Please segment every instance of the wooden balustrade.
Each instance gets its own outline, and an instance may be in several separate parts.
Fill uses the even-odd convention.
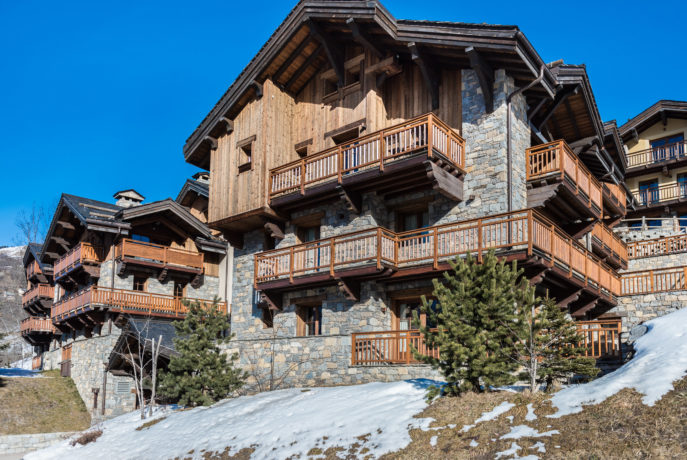
[[[628,168],[661,164],[671,160],[687,158],[687,141],[682,140],[676,143],[668,144],[663,146],[655,147],[627,154]]]
[[[131,314],[172,317],[183,317],[188,311],[183,301],[199,301],[209,305],[213,304],[212,300],[175,297],[168,295],[95,286],[91,286],[68,297],[61,299],[53,304],[51,315],[54,320],[61,320],[70,315],[99,307],[103,307],[111,311]],[[218,302],[217,307],[223,313],[227,314],[226,302]]]
[[[622,274],[622,295],[632,295],[645,294],[681,290],[687,290],[687,266],[675,267],[651,270],[647,270],[628,272]]]
[[[622,359],[621,344],[621,320],[596,320],[594,321],[575,321],[578,334],[585,336],[580,345],[587,348],[585,356],[597,359]]]
[[[420,353],[427,356],[439,357],[439,349],[429,349],[425,344],[424,337],[418,330],[397,330],[395,331],[388,331],[357,333],[351,334],[352,345],[351,352],[352,365],[403,364],[417,363],[418,361],[414,358],[412,350],[414,348]]]
[[[628,245],[614,232],[601,222],[597,222],[592,229],[592,237],[597,239],[602,245],[624,264],[626,264],[628,259]]]
[[[340,183],[345,176],[367,171],[376,168],[382,171],[385,166],[409,154],[426,150],[428,158],[437,153],[462,171],[465,167],[465,141],[452,129],[434,115],[430,113],[395,126],[353,140],[345,144],[334,147],[270,170],[270,198],[298,191],[304,193],[305,189],[334,179]]]
[[[43,274],[40,268],[40,266],[36,260],[33,260],[26,268],[26,279],[28,280],[37,275]]]
[[[337,270],[374,265],[379,269],[385,266],[400,268],[413,265],[431,264],[435,269],[439,263],[467,253],[475,254],[480,261],[485,251],[494,250],[498,253],[524,251],[530,256],[535,252],[548,258],[550,263],[593,288],[601,288],[608,295],[616,296],[620,294],[620,281],[613,270],[538,212],[533,210],[524,210],[415,230],[409,232],[395,233],[379,227],[257,254],[255,260],[255,287],[260,288],[258,284],[283,279],[293,281],[295,277],[329,273],[332,277]]]
[[[621,210],[625,210],[626,206],[627,199],[626,194],[624,188],[617,184],[602,182],[602,189],[603,195],[612,202],[616,204]]]
[[[578,193],[582,193],[592,206],[601,212],[602,206],[602,188],[601,184],[573,152],[565,141],[561,140],[532,147],[526,150],[526,180],[530,181],[559,176],[561,180],[566,178],[568,182]]]
[[[48,284],[38,284],[31,289],[25,292],[22,296],[22,305],[24,306],[29,304],[39,299],[43,298],[52,299],[54,295],[54,288]]]
[[[687,198],[687,183],[684,182],[678,183],[664,185],[657,187],[633,192],[633,194],[640,206],[650,206],[656,204],[674,200]]]
[[[52,333],[55,329],[51,318],[36,317],[32,316],[26,318],[22,320],[20,326],[20,330],[22,334],[27,334],[37,332]]]
[[[628,258],[633,259],[655,256],[687,252],[687,235],[676,235],[644,240],[640,240],[627,243]]]
[[[86,242],[81,242],[72,249],[57,260],[54,264],[54,275],[56,279],[63,276],[73,269],[83,264],[87,263],[96,265],[102,262],[103,254],[102,249]]]
[[[160,245],[129,239],[124,239],[115,247],[115,257],[118,259],[127,258],[160,265],[171,267],[187,267],[196,270],[203,270],[204,255],[201,253]]]

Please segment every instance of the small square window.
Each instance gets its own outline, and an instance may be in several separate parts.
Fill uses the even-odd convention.
[[[238,163],[238,167],[239,173],[251,170],[253,165],[252,158],[253,146],[256,136],[254,135],[237,143],[237,149],[239,158]]]
[[[133,289],[134,291],[145,292],[147,289],[147,277],[143,276],[136,276],[135,274],[133,282]]]
[[[186,287],[187,283],[183,282],[175,281],[174,284],[174,297],[181,298],[187,297],[186,296]]]

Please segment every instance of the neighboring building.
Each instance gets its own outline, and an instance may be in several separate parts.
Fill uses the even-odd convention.
[[[207,187],[194,180],[186,183],[179,198],[187,197],[191,204],[187,206],[170,199],[142,204],[144,197],[133,190],[117,192],[114,204],[63,194],[59,202],[43,245],[30,245],[24,260],[31,289],[25,295],[25,309],[32,315],[22,327],[23,335],[35,345],[39,363],[45,369],[61,368],[62,375],[72,377],[81,396],[96,417],[115,415],[133,409],[136,403],[135,391],[125,366],[107,367],[118,361],[112,356],[122,330],[129,331],[131,322],[151,319],[158,323],[182,318],[186,310],[182,299],[198,299],[210,304],[218,296],[220,309],[228,311],[220,277],[221,267],[226,264],[226,242],[216,237],[206,224],[205,206],[198,204],[207,199]]]
[[[545,64],[517,26],[397,20],[377,1],[306,1],[300,1],[188,139],[183,149],[186,161],[210,172],[208,223],[235,246],[232,294],[232,344],[258,388],[267,388],[269,380],[285,385],[341,384],[431,375],[430,369],[413,362],[408,343],[422,344],[410,320],[423,295],[431,297],[432,281],[448,268],[447,260],[469,251],[479,257],[491,248],[508,260],[517,260],[540,294],[551,294],[589,333],[594,356],[617,355],[619,319],[595,323],[617,305],[622,283],[617,271],[627,266],[626,245],[609,229],[625,216],[627,199],[623,181],[625,166],[622,143],[614,127],[602,124],[584,66]]]

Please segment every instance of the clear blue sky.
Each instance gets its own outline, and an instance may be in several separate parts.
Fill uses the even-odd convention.
[[[108,201],[118,189],[135,188],[150,201],[175,196],[186,178],[197,170],[183,161],[182,144],[294,5],[296,0],[251,2],[227,1],[64,1],[4,0],[0,2],[0,154],[2,161],[0,188],[0,245],[11,244],[16,232],[14,225],[16,212],[33,204],[53,204],[62,191]],[[560,6],[554,2],[422,0],[388,0],[383,3],[396,18],[438,20],[518,25],[546,62],[562,58],[568,63],[586,63],[603,120],[616,119],[622,123],[659,99],[687,99],[684,19],[687,15],[686,1],[653,2],[654,9],[646,8],[647,2],[580,1]]]

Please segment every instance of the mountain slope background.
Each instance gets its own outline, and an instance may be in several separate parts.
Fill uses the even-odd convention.
[[[22,358],[22,349],[25,356],[30,356],[31,348],[20,336],[20,321],[27,316],[21,306],[21,300],[25,287],[22,259],[26,246],[15,246],[13,247],[0,247],[0,333],[9,334],[4,340],[10,343],[10,349],[0,353],[0,367]]]

